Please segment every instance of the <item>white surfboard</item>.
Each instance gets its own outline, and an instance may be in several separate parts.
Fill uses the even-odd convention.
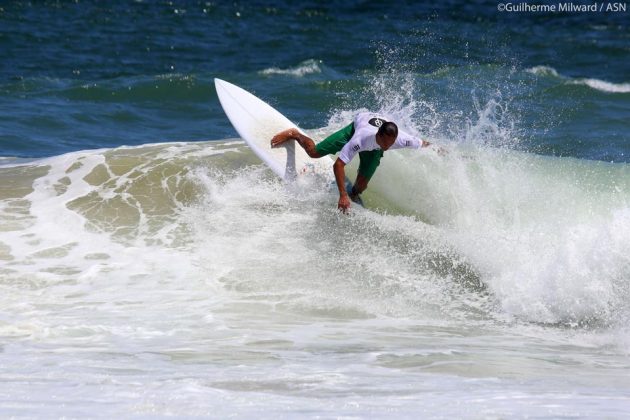
[[[310,158],[302,148],[293,141],[287,142],[277,148],[271,148],[271,138],[280,131],[297,126],[268,104],[252,94],[237,86],[220,79],[215,79],[215,87],[221,104],[230,121],[238,133],[242,137],[257,156],[271,168],[273,172],[286,181],[293,181],[307,174],[314,173],[324,177],[328,181],[334,181],[333,166],[333,159],[327,156],[317,159]]]

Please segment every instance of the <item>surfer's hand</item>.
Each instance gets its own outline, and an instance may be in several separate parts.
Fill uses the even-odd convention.
[[[440,146],[435,145],[434,148],[437,154],[442,157],[449,155],[448,150],[447,150]]]
[[[347,193],[340,195],[340,197],[338,203],[338,209],[342,211],[344,214],[348,212],[350,208],[351,204],[351,202]]]
[[[448,151],[442,147],[425,140],[422,140],[421,147],[424,148],[431,146],[433,146],[431,148],[436,151],[437,154],[442,157],[448,155]]]

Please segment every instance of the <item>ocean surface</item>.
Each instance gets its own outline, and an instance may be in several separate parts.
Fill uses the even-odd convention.
[[[7,418],[484,418],[628,418],[630,408],[630,12],[553,13],[501,12],[492,1],[397,2],[343,1],[318,2],[88,1],[0,1],[0,417]],[[297,190],[277,179],[238,137],[221,108],[213,85],[215,76],[236,84],[262,97],[318,140],[347,124],[356,112],[367,109],[393,115],[401,127],[446,149],[444,157],[434,149],[389,151],[364,195],[365,209],[355,207],[349,216],[338,214],[336,194],[315,184]]]

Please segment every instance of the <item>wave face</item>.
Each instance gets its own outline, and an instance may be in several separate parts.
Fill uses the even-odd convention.
[[[390,170],[379,181],[379,191],[389,199],[408,210],[418,213],[429,223],[447,227],[448,235],[457,248],[483,275],[484,281],[494,292],[501,307],[508,313],[536,322],[582,324],[625,320],[628,314],[627,308],[629,267],[628,250],[630,173],[628,166],[543,157],[503,151],[472,151],[464,159],[452,158],[445,162],[441,159],[427,160],[396,155],[385,163]]]
[[[13,383],[9,397],[25,391],[44,399],[51,382],[61,389],[72,386],[64,379],[70,364],[87,400],[98,394],[98,402],[82,403],[67,395],[63,400],[73,408],[58,413],[84,414],[96,407],[110,414],[122,407],[138,413],[158,410],[166,400],[171,413],[205,415],[228,396],[226,409],[242,409],[237,399],[263,392],[266,398],[250,401],[246,414],[270,406],[275,414],[287,413],[286,403],[328,414],[344,409],[341,401],[325,407],[318,402],[331,393],[361,404],[350,413],[383,413],[380,407],[393,397],[384,389],[396,388],[395,395],[415,395],[420,384],[500,413],[519,409],[517,404],[491,402],[492,395],[509,393],[531,404],[554,402],[555,378],[582,377],[582,383],[568,381],[578,394],[570,399],[573,407],[616,415],[623,411],[626,402],[608,386],[628,387],[625,371],[592,367],[589,354],[612,366],[624,366],[628,351],[630,174],[626,165],[534,156],[503,149],[451,145],[445,158],[431,150],[388,152],[364,199],[369,209],[356,209],[347,217],[335,210],[336,193],[307,183],[299,189],[280,183],[240,141],[195,143],[172,143],[78,152],[31,162],[6,161],[0,171],[4,183],[0,191],[0,276],[4,312],[0,329],[16,375],[26,360],[48,373],[46,385],[33,385],[34,376]],[[173,392],[202,398],[193,406],[169,399]],[[402,405],[403,414],[429,407],[426,398]],[[461,389],[452,378],[464,376],[484,387]],[[382,389],[355,396],[368,382]],[[182,378],[164,387],[164,379],[177,371]],[[114,381],[105,385],[93,375],[94,370]],[[600,404],[580,396],[598,392]],[[455,406],[443,410],[452,415],[465,415]]]
[[[544,157],[503,150],[454,146],[444,158],[430,150],[423,152],[396,151],[389,153],[366,195],[367,207],[392,213],[392,218],[363,210],[347,221],[335,216],[333,188],[322,192],[318,183],[298,193],[274,180],[258,163],[254,155],[240,142],[167,144],[73,153],[30,163],[7,165],[1,170],[7,182],[2,191],[3,234],[0,259],[9,263],[8,277],[44,274],[44,278],[89,275],[133,262],[125,258],[131,246],[135,258],[146,252],[153,262],[156,253],[182,252],[196,254],[199,239],[210,260],[235,259],[235,270],[246,269],[251,263],[236,263],[235,255],[263,252],[252,260],[258,272],[266,261],[274,261],[268,277],[277,281],[282,271],[295,271],[320,276],[322,271],[308,268],[311,264],[290,259],[291,269],[274,267],[295,247],[308,251],[310,238],[315,238],[312,262],[328,260],[337,283],[347,275],[359,282],[391,270],[388,260],[409,260],[406,269],[391,278],[413,278],[420,273],[440,283],[453,276],[455,284],[474,284],[488,288],[501,314],[539,323],[606,326],[622,325],[628,315],[629,237],[630,171],[626,165]],[[348,241],[335,244],[335,249],[362,249],[355,262],[342,277],[334,275],[348,256],[332,253],[318,242],[333,246],[337,229],[350,229]],[[432,272],[429,267],[437,257],[450,270]],[[251,236],[263,223],[269,231],[256,238]],[[198,238],[197,233],[216,230],[207,237]],[[392,254],[379,256],[381,245]],[[413,242],[415,250],[406,250]]]

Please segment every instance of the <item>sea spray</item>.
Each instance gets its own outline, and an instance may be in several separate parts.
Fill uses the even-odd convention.
[[[433,148],[419,151],[403,150],[386,153],[374,178],[366,195],[375,207],[411,214],[428,223],[442,227],[452,246],[478,271],[504,313],[528,321],[574,325],[621,325],[630,308],[627,304],[628,291],[624,279],[630,276],[628,254],[630,234],[623,229],[630,201],[630,172],[625,164],[615,165],[569,159],[545,157],[516,151],[525,139],[518,124],[518,112],[512,108],[513,98],[524,86],[496,88],[494,83],[488,83],[485,89],[473,88],[468,100],[472,105],[468,114],[432,113],[430,127],[441,127],[445,130],[428,138],[448,149],[447,156],[439,156]],[[389,116],[405,129],[414,133],[427,132],[417,118],[419,109],[439,109],[439,104],[420,101],[422,77],[386,70],[372,77],[363,97],[372,99],[377,111]],[[351,117],[354,111],[337,111],[331,118],[330,125],[337,125],[340,119]]]

